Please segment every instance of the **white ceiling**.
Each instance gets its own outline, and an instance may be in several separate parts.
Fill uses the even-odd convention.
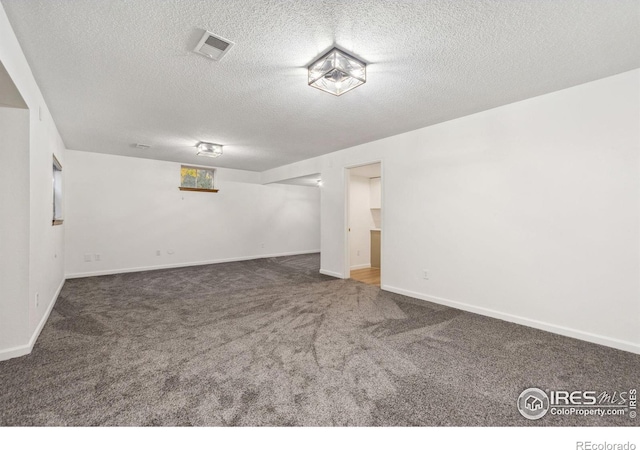
[[[376,164],[371,164],[357,167],[350,169],[350,174],[355,176],[359,176],[369,178],[375,178],[381,176],[381,163],[374,163]]]
[[[279,181],[275,184],[284,184],[305,186],[312,187],[319,187],[318,181],[321,181],[321,173],[313,173],[315,174],[310,174],[294,178]]]
[[[470,0],[462,1],[314,0],[192,0],[170,1],[146,0],[1,0],[68,148],[253,170],[263,170],[363,143],[640,67],[640,0]],[[305,66],[335,43],[369,63],[367,83],[339,98],[307,86]],[[191,52],[205,28],[236,43],[221,62],[213,62]],[[196,159],[194,146],[199,139],[227,145],[224,156],[215,160]],[[136,141],[153,145],[148,151],[131,148]]]

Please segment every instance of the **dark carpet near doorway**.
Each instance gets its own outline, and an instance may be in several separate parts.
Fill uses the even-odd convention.
[[[299,256],[68,280],[31,356],[0,362],[0,425],[266,425],[347,426],[474,425],[639,425],[627,417],[546,417],[534,423],[521,417],[514,404],[523,388],[627,390],[640,385],[640,356],[397,295],[351,280],[337,280],[318,274],[319,255]]]

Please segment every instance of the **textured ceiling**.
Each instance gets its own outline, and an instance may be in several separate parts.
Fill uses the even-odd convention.
[[[223,0],[56,0],[1,0],[68,148],[254,170],[263,170],[363,143],[640,67],[640,4],[638,0],[404,1],[372,0],[327,1]],[[366,84],[338,98],[307,86],[305,66],[335,44],[369,63]],[[205,28],[236,43],[221,62],[213,62],[191,52]],[[227,145],[224,156],[213,161],[195,157],[194,144],[201,139]],[[131,148],[136,141],[154,146],[147,150]]]

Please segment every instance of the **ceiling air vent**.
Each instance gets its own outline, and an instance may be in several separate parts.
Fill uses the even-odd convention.
[[[217,62],[230,50],[234,43],[230,41],[215,35],[210,32],[206,31],[193,51]]]

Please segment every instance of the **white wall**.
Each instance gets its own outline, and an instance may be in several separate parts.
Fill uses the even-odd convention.
[[[370,267],[371,259],[371,245],[370,230],[375,226],[370,207],[370,187],[369,178],[350,174],[349,198],[349,223],[350,269],[356,269]]]
[[[0,60],[25,102],[29,109],[29,176],[23,185],[14,187],[13,191],[0,192],[1,196],[10,196],[20,189],[29,193],[29,202],[23,203],[21,211],[28,210],[29,247],[22,250],[28,253],[29,274],[28,291],[23,297],[28,304],[28,320],[19,326],[25,330],[14,339],[0,341],[0,360],[29,353],[53,306],[64,281],[64,226],[52,226],[52,156],[54,152],[64,167],[64,145],[37,85],[5,13],[0,4]],[[1,254],[3,260],[14,258],[16,254]],[[36,307],[35,293],[39,293],[39,303]],[[18,347],[13,344],[19,342]]]
[[[302,170],[322,172],[322,273],[338,276],[346,275],[344,230],[346,166],[383,160],[383,209],[382,288],[397,292],[639,353],[640,343],[640,69],[629,72],[400,135],[265,172],[261,179],[271,182],[284,175],[290,178]],[[422,270],[430,270],[430,280],[422,279]]]
[[[24,109],[0,107],[0,208],[2,219],[0,223],[0,303],[0,349],[5,350],[18,348],[28,341],[29,305],[28,299],[29,285],[29,111]]]
[[[176,163],[68,150],[66,157],[65,225],[67,229],[66,251],[66,274],[70,277],[259,257],[320,251],[320,197],[319,188],[287,185],[260,185],[260,173],[217,168],[216,187],[219,193],[183,192],[178,190],[180,179],[180,164]],[[94,256],[91,262],[83,261],[86,254]],[[101,260],[94,260],[97,253]]]
[[[380,177],[376,177],[369,180],[370,186],[370,195],[371,213],[373,221],[374,228],[381,229],[382,224],[381,213],[382,190],[381,185],[382,182]]]

